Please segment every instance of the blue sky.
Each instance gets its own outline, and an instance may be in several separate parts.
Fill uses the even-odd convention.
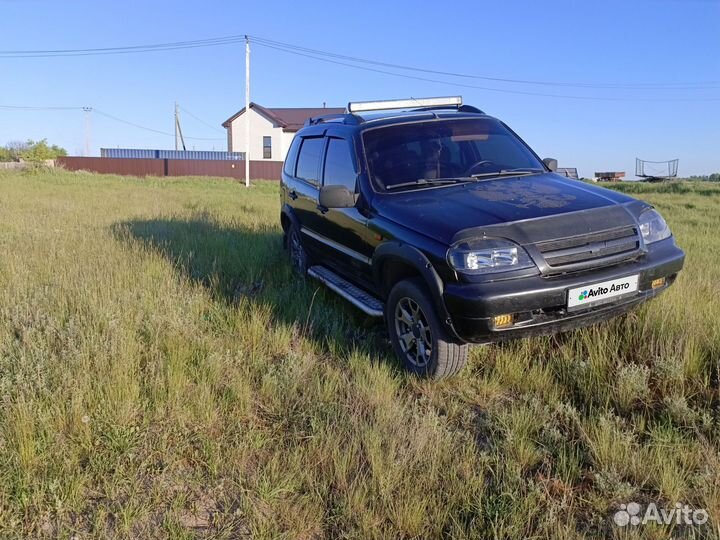
[[[442,3],[404,2],[238,2],[211,0],[189,3],[170,1],[0,0],[0,51],[108,47],[200,39],[245,33],[306,47],[385,62],[493,77],[571,83],[672,85],[715,82],[715,87],[663,89],[557,87],[499,83],[437,75],[415,75],[444,80],[448,84],[408,79],[341,66],[254,45],[252,49],[252,100],[267,106],[342,106],[353,100],[462,94],[465,100],[504,120],[542,156],[556,157],[562,166],[576,166],[585,177],[597,170],[625,170],[633,177],[635,156],[651,160],[680,159],[680,175],[705,174],[720,170],[720,0],[533,1],[505,0],[501,2],[459,1]],[[216,128],[209,127],[186,114],[182,117],[185,135],[219,140],[188,142],[195,149],[226,149],[221,122],[244,105],[244,49],[239,45],[124,55],[62,58],[0,58],[0,105],[37,106],[91,106],[120,118],[155,129],[173,132],[173,101]],[[82,111],[0,111],[0,145],[12,140],[45,138],[80,154],[84,144],[84,120]],[[94,114],[91,144],[95,153],[102,147],[173,148],[173,137],[146,132]],[[507,90],[604,98],[604,100],[559,98],[507,93]],[[458,83],[494,88],[498,91],[459,87]]]

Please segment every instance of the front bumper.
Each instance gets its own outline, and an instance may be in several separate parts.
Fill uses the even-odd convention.
[[[684,262],[684,252],[675,245],[673,237],[651,245],[649,251],[638,259],[619,265],[577,273],[548,277],[542,275],[483,283],[454,283],[446,285],[443,297],[456,336],[462,341],[474,343],[486,343],[536,335],[556,333],[594,324],[609,319],[626,312],[643,302],[657,295],[673,283]],[[638,292],[608,300],[603,304],[577,310],[567,310],[567,291],[573,288],[629,276],[639,274]],[[493,317],[503,314],[514,314],[514,324],[504,328],[494,328]],[[653,289],[650,283],[659,278],[667,278],[664,286]]]

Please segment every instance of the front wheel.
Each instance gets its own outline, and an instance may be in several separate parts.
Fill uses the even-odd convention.
[[[469,346],[465,344],[461,344],[451,339],[438,317],[424,283],[420,278],[398,282],[390,292],[386,306],[386,320],[389,334],[394,349],[406,369],[421,376],[436,379],[453,376],[466,364]]]

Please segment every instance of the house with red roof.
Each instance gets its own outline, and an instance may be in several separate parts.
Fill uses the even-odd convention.
[[[250,121],[250,160],[265,161],[283,161],[295,134],[304,124],[308,118],[330,114],[337,114],[345,112],[344,108],[321,107],[317,108],[267,108],[251,102],[249,108],[249,114],[245,107],[221,124],[227,130],[228,152],[246,152],[246,146],[245,136],[246,130],[246,121]]]

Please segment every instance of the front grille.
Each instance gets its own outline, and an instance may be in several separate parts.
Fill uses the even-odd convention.
[[[603,262],[618,262],[635,256],[640,251],[640,242],[637,227],[621,227],[600,232],[537,243],[536,245],[549,267],[558,268],[574,265],[584,266],[583,263],[603,264]]]

